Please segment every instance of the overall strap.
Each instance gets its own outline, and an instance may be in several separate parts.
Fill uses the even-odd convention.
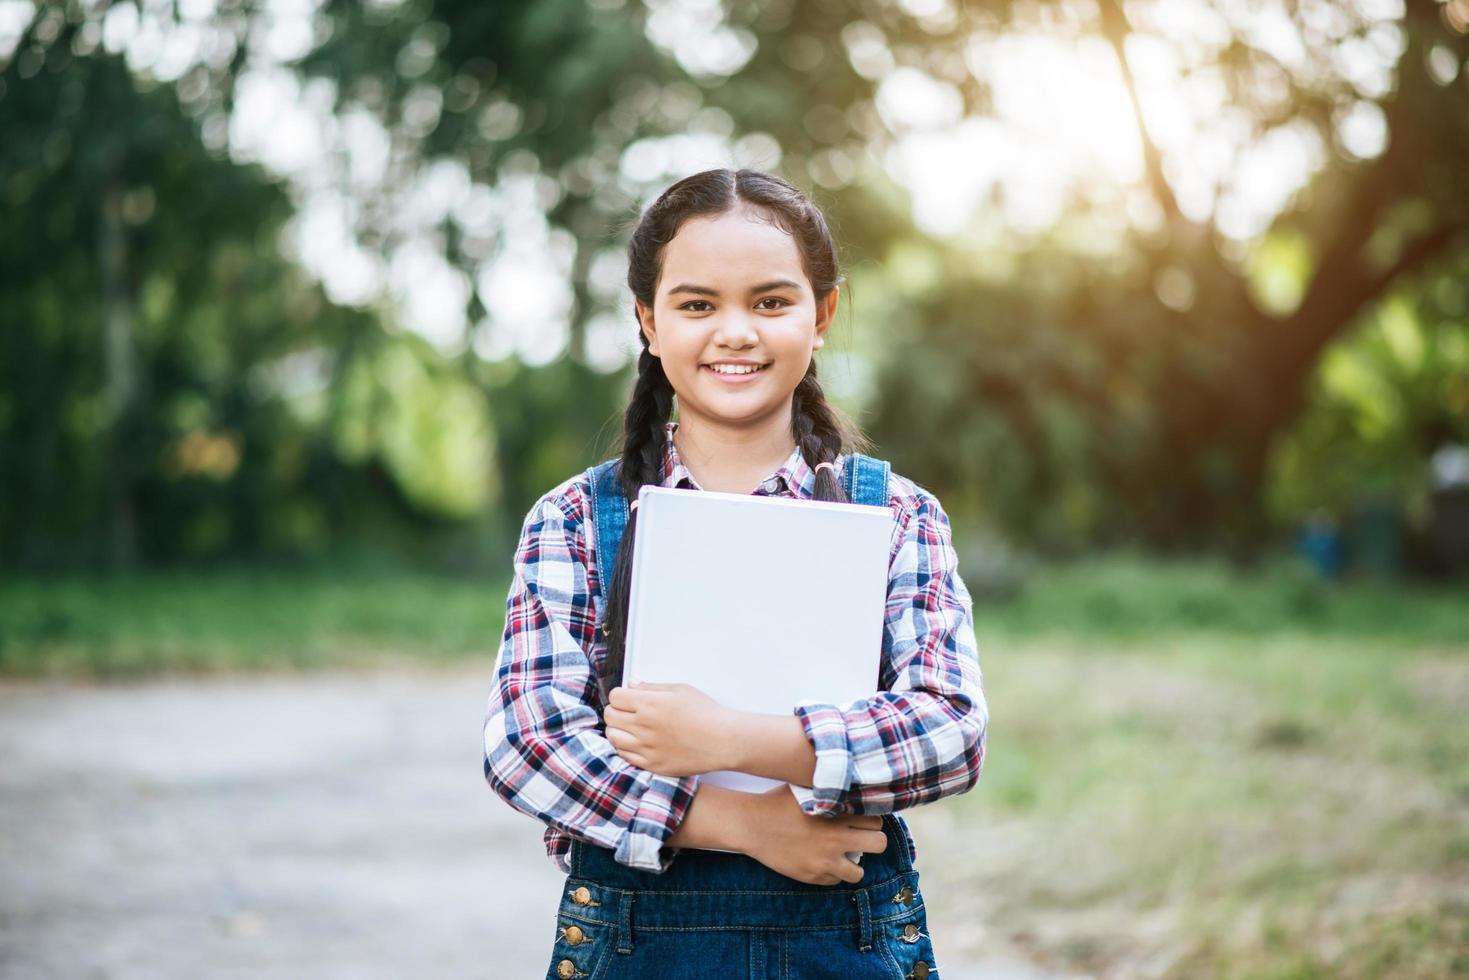
[[[880,506],[887,506],[889,502],[889,475],[892,467],[888,461],[857,453],[848,454],[843,474],[843,486],[849,501],[855,503]]]
[[[621,539],[629,517],[629,504],[624,494],[618,474],[619,459],[614,458],[588,469],[596,533],[596,552],[599,588],[605,599],[614,570]]]

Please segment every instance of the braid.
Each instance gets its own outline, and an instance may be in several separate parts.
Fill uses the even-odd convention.
[[[666,425],[672,414],[674,391],[663,370],[661,360],[648,350],[646,338],[639,360],[637,381],[624,417],[624,437],[620,475],[623,489],[629,501],[636,499],[637,492],[645,483],[656,482],[665,453]]]
[[[619,468],[619,477],[626,499],[634,502],[642,485],[658,482],[666,447],[667,435],[666,425],[672,413],[674,391],[663,370],[660,359],[650,353],[644,337],[644,348],[639,359],[637,381],[624,418],[624,443]],[[604,617],[608,650],[601,681],[604,702],[608,692],[620,683],[624,659],[629,608],[632,555],[637,523],[637,509],[632,509],[622,536],[610,582],[602,585],[605,604]]]
[[[868,441],[850,420],[827,401],[817,375],[817,364],[813,358],[805,375],[794,391],[792,402],[792,434],[806,462],[813,467],[822,462],[834,462],[846,446],[858,452],[870,448]],[[827,501],[848,502],[848,498],[833,467],[825,467],[817,473],[812,499]]]

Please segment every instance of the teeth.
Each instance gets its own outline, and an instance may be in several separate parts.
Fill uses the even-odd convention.
[[[731,374],[743,374],[752,373],[762,368],[755,366],[717,365],[711,365],[711,369],[718,373]]]

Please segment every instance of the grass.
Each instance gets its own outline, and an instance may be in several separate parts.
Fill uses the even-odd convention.
[[[1469,978],[1469,708],[1469,596],[1465,589],[1409,590],[1365,583],[1330,588],[1279,565],[1242,580],[1212,565],[1097,562],[1050,571],[1007,606],[975,609],[992,720],[988,757],[978,790],[954,802],[953,851],[974,857],[938,872],[965,901],[965,914],[990,927],[975,956],[1002,948],[1071,972],[1101,977],[1344,978]]]
[[[923,873],[947,878],[969,928],[977,957],[1006,951],[1096,978],[1148,977],[1283,980],[1469,977],[1469,659],[1469,589],[1323,583],[1292,563],[1274,562],[1241,576],[1213,563],[1158,563],[1115,558],[1034,570],[1019,593],[1001,602],[975,582],[975,617],[991,714],[989,750],[980,786],[935,813],[950,820],[952,839],[923,848]],[[0,674],[130,676],[164,672],[311,668],[391,659],[494,659],[509,581],[458,580],[408,574],[340,574],[238,570],[198,576],[163,574],[120,580],[16,580],[0,583]]]
[[[130,676],[169,672],[199,672],[340,666],[404,657],[434,660],[496,656],[509,580],[483,581],[402,573],[353,575],[237,569],[204,574],[154,573],[128,578],[73,578],[0,582],[0,674]]]
[[[1124,557],[1106,557],[1041,568],[1023,583],[1017,594],[991,603],[984,598],[984,581],[975,586],[977,628],[1000,637],[1163,644],[1176,639],[1212,635],[1245,638],[1285,638],[1375,640],[1394,647],[1463,642],[1469,635],[1469,585],[1463,582],[1426,587],[1367,580],[1328,582],[1297,561],[1277,559],[1240,573],[1219,562],[1184,560],[1163,562]]]
[[[979,791],[957,800],[962,852],[973,856],[956,888],[971,897],[973,916],[1004,928],[1008,942],[1034,958],[1100,977],[1444,977],[1469,974],[1469,790],[1469,650],[1394,654],[1387,665],[1362,646],[1201,642],[1179,658],[1099,646],[1081,650],[1031,643],[992,649],[985,682],[992,710],[990,751]]]
[[[368,661],[385,656],[442,659],[496,654],[509,579],[485,580],[399,572],[346,573],[242,568],[204,573],[158,572],[125,578],[81,577],[0,580],[0,674],[136,675],[157,672],[327,666]],[[1159,563],[1127,558],[1109,558],[1037,569],[1016,596],[990,599],[976,575],[976,627],[983,644],[1003,648],[1028,641],[1088,649],[1107,643],[1174,654],[1213,641],[1285,644],[1341,641],[1387,650],[1463,645],[1469,634],[1469,589],[1462,585],[1432,589],[1324,582],[1297,564],[1276,561],[1242,576],[1212,562]]]

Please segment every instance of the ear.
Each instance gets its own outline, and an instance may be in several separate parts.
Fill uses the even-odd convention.
[[[813,342],[813,350],[818,350],[823,346],[826,333],[834,319],[839,299],[839,288],[833,288],[825,298],[817,303],[815,326],[816,336]]]
[[[653,313],[651,309],[645,306],[635,298],[635,309],[642,331],[648,340],[649,352],[654,356],[659,356],[658,345]]]

